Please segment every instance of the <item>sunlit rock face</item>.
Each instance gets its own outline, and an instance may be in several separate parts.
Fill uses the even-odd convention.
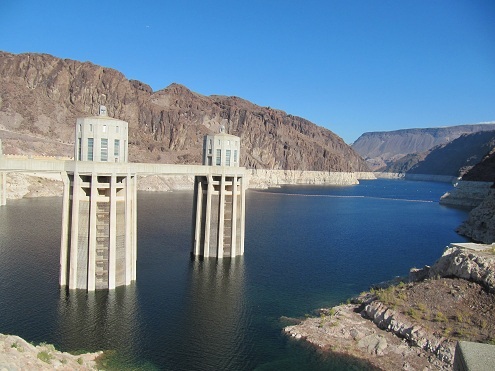
[[[337,135],[306,120],[269,107],[261,107],[237,97],[213,96],[202,96],[178,84],[173,84],[162,90],[154,92],[147,84],[134,80],[129,80],[121,73],[115,70],[90,63],[57,58],[44,54],[13,54],[0,52],[0,130],[5,130],[3,137],[4,152],[14,154],[35,154],[73,156],[73,124],[76,118],[96,115],[100,105],[106,105],[109,116],[129,123],[129,162],[191,163],[200,164],[203,138],[206,134],[217,133],[220,127],[224,126],[227,133],[241,137],[242,144],[240,165],[260,169],[303,170],[347,172],[369,171],[363,159]]]

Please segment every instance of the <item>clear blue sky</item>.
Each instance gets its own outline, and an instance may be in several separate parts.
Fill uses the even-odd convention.
[[[0,0],[0,50],[16,53],[27,52],[43,52],[59,57],[91,62],[121,71],[127,78],[141,80],[157,91],[176,81],[201,94],[236,95],[262,106],[270,106],[310,120],[333,131],[349,144],[364,132],[416,127],[444,126],[495,120],[495,0],[378,0],[372,1],[288,0],[106,1],[46,1]]]

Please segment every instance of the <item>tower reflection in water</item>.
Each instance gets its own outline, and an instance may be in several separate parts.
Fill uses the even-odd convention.
[[[135,363],[135,356],[139,351],[139,342],[142,337],[138,319],[139,315],[139,308],[137,300],[137,289],[135,284],[125,287],[120,287],[114,290],[98,290],[90,293],[83,290],[61,290],[58,311],[58,330],[61,340],[64,344],[64,348],[74,352],[83,351],[103,350],[110,351],[108,355],[117,357],[122,364]],[[118,348],[118,353],[111,352]]]
[[[186,286],[188,290],[185,294],[185,312],[182,317],[181,334],[178,340],[181,344],[175,347],[176,353],[171,355],[174,364],[184,369],[210,369],[214,367],[218,369],[245,369],[251,351],[246,347],[250,342],[245,339],[248,333],[246,329],[249,323],[249,309],[246,302],[245,289],[245,274],[244,259],[241,255],[235,258],[192,260],[190,264],[191,269],[190,282]]]

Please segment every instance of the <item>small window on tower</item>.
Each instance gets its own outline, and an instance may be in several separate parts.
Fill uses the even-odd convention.
[[[120,141],[119,139],[115,139],[114,142],[114,155],[116,158],[116,162],[120,154]]]
[[[231,150],[226,150],[226,165],[229,166],[231,165]]]
[[[219,149],[217,149],[216,154],[216,165],[219,166],[221,165],[221,150]]]
[[[104,138],[102,138],[101,141],[101,147],[100,160],[103,161],[108,161],[108,139]]]
[[[92,138],[88,138],[88,147],[87,160],[89,161],[93,161],[93,153],[94,139]]]

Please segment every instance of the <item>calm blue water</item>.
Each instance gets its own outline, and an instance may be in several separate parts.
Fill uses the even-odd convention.
[[[286,338],[281,334],[282,316],[301,317],[319,307],[336,305],[368,288],[372,284],[406,274],[410,267],[432,264],[451,241],[466,241],[453,231],[468,215],[465,211],[440,206],[437,201],[451,185],[442,183],[376,180],[349,187],[294,186],[265,191],[248,191],[247,203],[245,257],[233,259],[196,261],[190,259],[192,208],[192,192],[138,194],[138,265],[137,282],[132,286],[119,288],[112,292],[66,292],[58,288],[59,251],[61,216],[61,198],[9,201],[7,206],[0,207],[0,332],[19,335],[30,341],[53,343],[64,351],[115,350],[111,358],[115,367],[172,370],[337,370],[366,368],[349,359],[321,355],[299,343]]]

